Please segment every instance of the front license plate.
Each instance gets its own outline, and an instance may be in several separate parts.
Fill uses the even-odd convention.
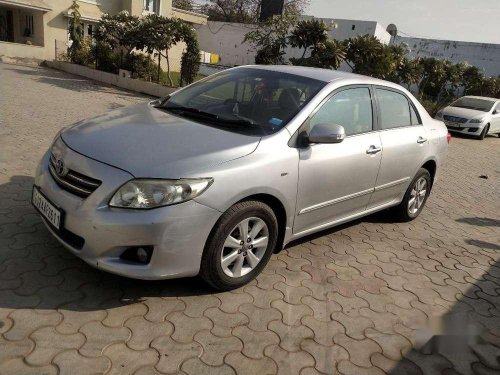
[[[52,226],[59,231],[62,225],[62,220],[63,214],[60,209],[56,207],[40,192],[36,186],[34,185],[32,195],[32,202],[35,207],[40,213]]]

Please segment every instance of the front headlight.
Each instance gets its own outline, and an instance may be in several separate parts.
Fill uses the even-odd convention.
[[[148,209],[171,205],[187,201],[192,199],[200,195],[210,186],[214,179],[210,178],[194,179],[165,180],[155,179],[137,179],[127,182],[116,191],[108,204],[112,207],[139,209]]]
[[[485,120],[482,118],[478,118],[480,119],[474,119],[470,120],[470,123],[481,123]]]

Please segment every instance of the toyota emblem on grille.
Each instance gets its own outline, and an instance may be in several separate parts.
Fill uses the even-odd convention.
[[[58,176],[63,177],[68,173],[68,170],[65,168],[64,163],[62,159],[57,159],[55,163],[55,170]]]

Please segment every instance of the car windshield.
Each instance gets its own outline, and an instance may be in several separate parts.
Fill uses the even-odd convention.
[[[492,108],[495,102],[491,101],[482,99],[462,97],[451,104],[452,107],[471,109],[485,112],[489,112]]]
[[[238,68],[217,74],[201,82],[196,83],[174,95],[156,107],[184,117],[188,117],[205,124],[249,135],[265,135],[274,133],[284,127],[326,84],[325,82],[290,74],[262,69],[252,68]]]

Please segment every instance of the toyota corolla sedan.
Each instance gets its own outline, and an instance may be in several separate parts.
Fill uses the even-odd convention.
[[[59,133],[38,166],[31,200],[51,233],[70,251],[94,267],[124,276],[141,279],[163,279],[199,275],[214,287],[223,290],[239,287],[253,279],[265,266],[274,250],[282,248],[291,241],[390,207],[396,220],[411,221],[421,213],[447,153],[449,135],[443,122],[432,119],[411,93],[396,84],[353,74],[311,68],[280,66],[250,66],[227,70],[186,87],[166,98],[117,110],[75,124]]]
[[[465,96],[455,101],[448,106],[441,110],[436,115],[436,119],[444,121],[450,131],[465,134],[471,135],[480,140],[484,139],[487,134],[498,134],[500,137],[500,99],[474,96]]]

